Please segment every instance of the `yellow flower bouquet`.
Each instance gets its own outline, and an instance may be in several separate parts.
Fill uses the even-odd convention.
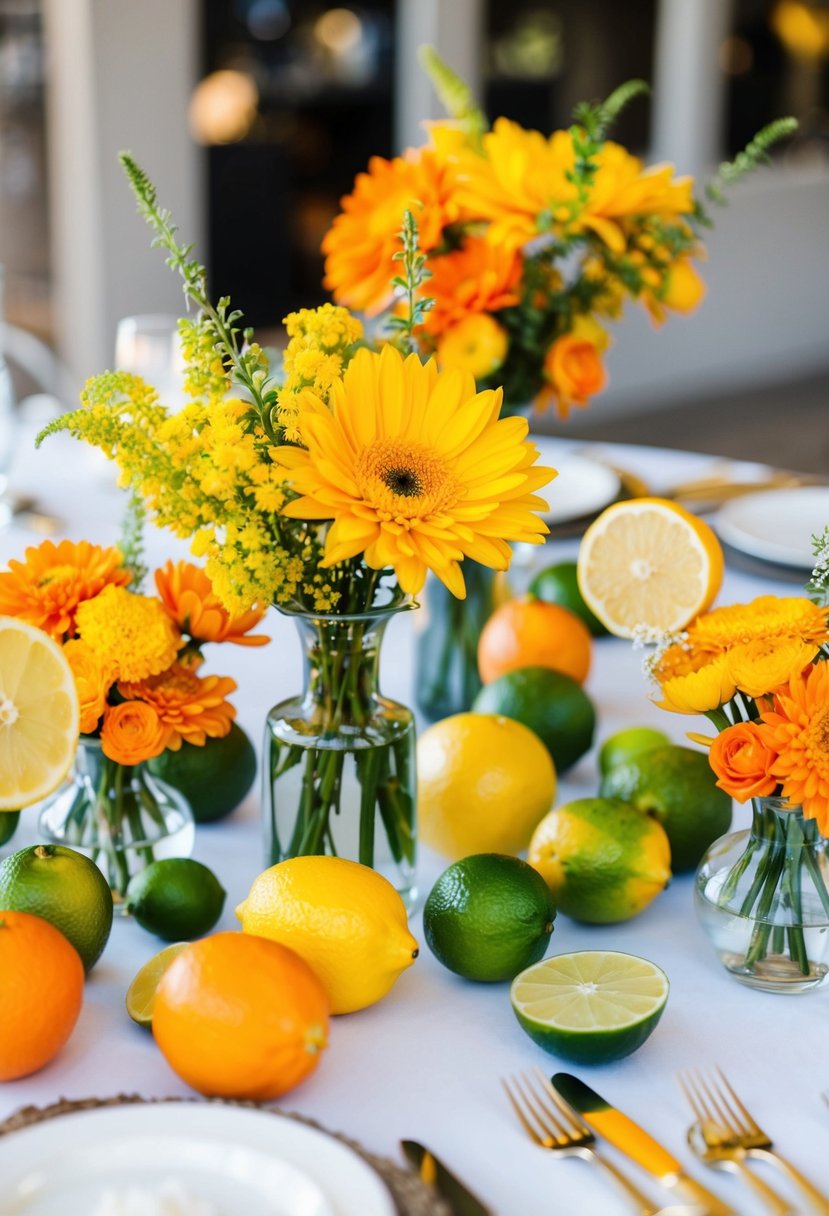
[[[753,801],[753,828],[714,843],[699,869],[696,884],[697,909],[727,970],[747,984],[770,990],[800,991],[818,985],[829,973],[829,861],[826,854],[829,825],[829,613],[826,605],[805,597],[762,596],[749,604],[728,605],[703,614],[649,664],[658,685],[661,707],[672,712],[706,715],[720,731],[713,740],[694,736],[709,746],[709,759],[719,787],[739,802]],[[818,571],[812,586],[820,592],[826,577]]]
[[[478,389],[469,372],[441,368],[410,349],[417,309],[379,352],[365,342],[361,323],[346,309],[332,305],[293,314],[286,321],[288,340],[281,377],[271,372],[266,355],[224,298],[215,307],[207,295],[205,270],[179,242],[169,214],[159,208],[153,187],[130,157],[122,159],[139,204],[198,311],[181,325],[191,402],[173,414],[142,379],[123,373],[105,373],[86,384],[81,408],[53,422],[43,434],[65,430],[98,446],[120,465],[122,481],[147,504],[154,521],[191,540],[194,553],[203,556],[214,592],[229,613],[242,613],[271,603],[297,619],[306,652],[305,694],[274,707],[266,731],[265,804],[270,858],[332,851],[385,869],[403,891],[411,887],[414,862],[414,724],[410,711],[380,696],[377,686],[379,642],[389,614],[411,605],[431,570],[454,597],[465,596],[463,565],[467,559],[500,571],[509,567],[511,541],[540,542],[547,529],[537,512],[546,504],[536,493],[555,473],[538,466],[525,419],[501,417],[501,389]],[[414,288],[418,253],[411,243],[404,259],[404,282]]]
[[[65,540],[55,545],[51,540],[26,550],[23,561],[12,559],[0,574],[0,614],[20,619],[44,631],[60,645],[74,676],[80,709],[80,738],[72,778],[42,805],[41,832],[52,841],[88,850],[107,877],[120,907],[131,876],[151,861],[157,847],[169,851],[174,836],[182,852],[189,852],[193,837],[192,816],[180,795],[152,772],[152,761],[185,743],[203,747],[208,739],[224,738],[230,730],[236,711],[227,699],[238,687],[230,677],[201,674],[203,644],[219,640],[259,646],[269,639],[248,634],[261,618],[259,611],[232,619],[215,598],[205,572],[187,562],[171,563],[154,574],[158,596],[140,594],[143,573],[139,552]]]

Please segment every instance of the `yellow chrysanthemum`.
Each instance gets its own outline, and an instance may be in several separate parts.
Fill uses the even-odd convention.
[[[715,609],[698,618],[688,629],[689,643],[692,649],[714,654],[733,646],[766,639],[796,639],[817,645],[829,640],[829,626],[826,609],[803,597],[762,596],[747,604],[730,605]]]
[[[614,253],[622,255],[626,246],[626,238],[620,222],[631,216],[653,215],[669,220],[693,211],[693,180],[689,177],[674,179],[672,165],[662,165],[645,168],[640,160],[619,144],[609,141],[604,145],[596,159],[597,166],[582,222],[583,226],[596,232]]]
[[[829,662],[817,662],[804,673],[793,677],[775,696],[773,709],[761,715],[762,724],[759,728],[763,743],[777,755],[769,770],[782,784],[782,795],[793,805],[802,805],[805,816],[816,819],[822,835],[829,835]]]
[[[159,600],[131,593],[120,587],[109,586],[97,597],[79,605],[76,620],[79,636],[91,647],[100,665],[108,665],[121,680],[136,681],[158,674],[171,666],[181,645],[181,637]]]
[[[762,697],[804,670],[815,657],[819,647],[814,643],[807,643],[798,638],[773,638],[760,639],[730,648],[726,656],[728,671],[738,690],[752,697]]]
[[[659,707],[669,711],[685,714],[701,714],[720,707],[734,696],[736,688],[724,656],[720,656],[699,669],[665,679],[660,685],[662,700],[658,702]]]
[[[332,410],[308,393],[297,422],[304,447],[282,447],[277,454],[300,498],[284,509],[286,515],[304,519],[333,521],[326,536],[324,568],[361,554],[372,569],[393,568],[405,593],[418,593],[430,568],[457,597],[466,595],[459,562],[466,556],[495,569],[507,569],[510,559],[509,541],[539,542],[548,529],[536,513],[546,505],[533,492],[550,481],[554,471],[533,466],[538,452],[526,439],[528,427],[525,418],[499,419],[501,390],[477,393],[472,377],[456,371],[439,372],[431,359],[425,366],[415,354],[404,360],[394,348],[387,345],[379,355],[362,348],[331,392]]]

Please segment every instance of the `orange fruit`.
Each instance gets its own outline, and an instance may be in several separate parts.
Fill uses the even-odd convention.
[[[189,945],[172,961],[159,982],[152,1015],[152,1033],[168,1063],[187,1084],[206,1096],[264,1101],[274,1099],[297,1085],[315,1069],[328,1039],[328,1001],[323,987],[309,966],[294,951],[273,941],[244,933],[222,932]]]
[[[591,657],[591,635],[583,621],[575,614],[559,605],[534,599],[515,599],[503,604],[488,620],[481,634],[478,651],[478,662],[481,679],[486,685],[509,671],[526,667],[547,667],[565,674],[582,684],[588,675]]]
[[[646,637],[679,632],[712,603],[723,581],[724,561],[721,545],[709,525],[676,503],[655,497],[620,502],[606,509],[588,528],[581,542],[577,567],[578,585],[585,603],[611,633],[631,639],[641,630]]]
[[[81,1010],[85,970],[77,951],[53,925],[39,917],[24,912],[0,911],[0,1061],[0,1082],[14,1080],[28,1075],[43,1067],[58,1053],[70,1036]]]

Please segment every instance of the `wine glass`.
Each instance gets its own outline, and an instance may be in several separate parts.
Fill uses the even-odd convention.
[[[162,403],[170,409],[180,408],[184,401],[182,386],[183,361],[176,317],[165,314],[144,314],[122,318],[118,323],[115,348],[115,364],[117,369],[138,375],[156,390]]]

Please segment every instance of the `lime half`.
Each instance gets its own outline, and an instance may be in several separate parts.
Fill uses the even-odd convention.
[[[659,1021],[668,998],[669,981],[662,969],[645,959],[619,952],[605,951],[585,951],[554,956],[527,968],[514,979],[510,992],[512,1007],[523,1029],[543,1049],[566,1060],[584,1064],[604,1064],[631,1054],[645,1042]]]
[[[144,1027],[151,1027],[156,991],[162,977],[172,962],[191,943],[179,942],[168,946],[155,955],[141,968],[132,981],[126,995],[126,1007],[131,1020]]]

